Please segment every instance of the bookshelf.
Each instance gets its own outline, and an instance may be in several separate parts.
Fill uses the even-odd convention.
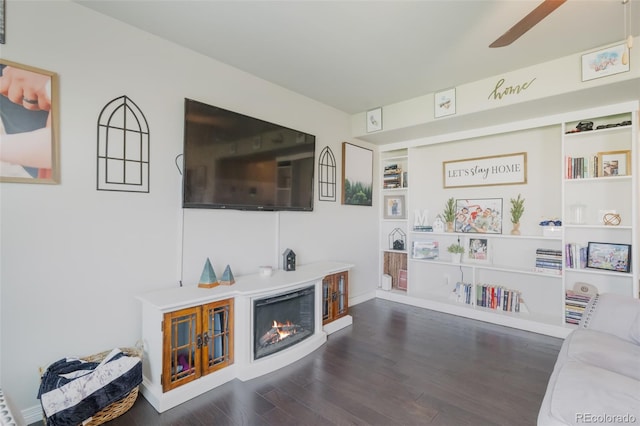
[[[407,231],[408,202],[407,198],[409,185],[409,165],[408,150],[402,149],[384,153],[381,157],[380,168],[382,172],[381,189],[382,208],[380,226],[380,245],[381,275],[390,275],[392,288],[397,291],[406,291],[407,257],[408,244]],[[394,210],[396,205],[399,210]]]
[[[640,240],[638,200],[640,195],[638,153],[638,101],[626,103],[544,117],[471,131],[441,135],[382,146],[380,150],[381,200],[388,194],[403,194],[406,202],[406,215],[400,220],[391,220],[382,214],[380,222],[381,274],[389,273],[390,258],[397,257],[406,262],[407,290],[377,290],[377,297],[564,338],[575,326],[577,307],[573,308],[568,322],[566,293],[581,283],[592,284],[601,293],[609,291],[638,298],[640,261],[636,251]],[[527,152],[528,181],[524,184],[449,188],[443,186],[443,162],[512,153]],[[429,225],[443,211],[446,200],[452,197],[458,199],[502,199],[502,234],[487,234],[452,232],[426,232],[414,230],[418,214],[427,216]],[[631,245],[630,272],[610,271],[585,267],[586,246],[591,242]],[[523,308],[518,313],[478,306],[478,291],[483,285],[507,289],[520,296]],[[446,247],[459,240],[467,249],[472,238],[480,238],[488,246],[487,259],[472,259],[465,253],[461,264],[452,263]],[[525,212],[521,222],[521,235],[510,235],[509,200],[520,194],[525,198]],[[408,171],[411,164],[411,185],[390,188],[385,186],[385,176],[396,166]],[[395,251],[388,248],[387,236],[397,226],[406,233],[405,251]],[[539,223],[552,218],[562,221],[561,232],[546,235]],[[456,292],[457,283],[466,283],[469,295],[463,304]],[[593,131],[573,131],[580,121],[593,121]],[[620,218],[616,225],[604,223],[603,216],[612,212]],[[574,264],[569,264],[568,246],[573,246]],[[603,162],[616,163],[612,169],[605,172]],[[573,295],[569,302],[578,305],[583,302]],[[412,251],[415,244],[419,247],[417,258]]]

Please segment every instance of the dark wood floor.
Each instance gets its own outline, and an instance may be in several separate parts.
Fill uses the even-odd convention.
[[[235,380],[159,415],[141,396],[128,412],[110,423],[110,425],[296,425],[474,425],[535,425],[538,411],[562,340],[462,318],[382,300],[374,299],[350,308],[355,324],[329,336],[328,342],[310,355],[286,368],[247,382]]]

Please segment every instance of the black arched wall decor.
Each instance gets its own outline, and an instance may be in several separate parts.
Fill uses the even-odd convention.
[[[149,193],[149,132],[147,120],[142,112],[131,99],[124,95],[110,101],[102,110],[98,118],[97,133],[97,189],[99,190]]]
[[[318,170],[319,196],[319,201],[336,201],[336,163],[334,155],[330,148],[326,145],[321,152],[319,157]]]

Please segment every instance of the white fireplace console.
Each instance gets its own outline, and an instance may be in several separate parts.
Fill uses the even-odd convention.
[[[163,412],[194,397],[236,378],[243,381],[258,377],[286,366],[304,357],[325,343],[328,334],[343,326],[351,324],[351,316],[341,318],[339,325],[322,326],[322,280],[325,276],[351,269],[354,265],[338,262],[322,262],[306,265],[299,265],[295,271],[276,270],[269,278],[259,274],[237,277],[234,285],[208,289],[195,286],[177,287],[154,291],[138,297],[142,304],[142,335],[144,346],[142,394],[158,412]],[[226,367],[200,377],[188,383],[164,392],[161,379],[163,368],[163,320],[165,314],[199,306],[226,299],[233,299],[233,363]],[[257,360],[253,360],[253,321],[252,304],[254,300],[310,286],[315,285],[314,315],[315,319],[314,334],[288,348]]]

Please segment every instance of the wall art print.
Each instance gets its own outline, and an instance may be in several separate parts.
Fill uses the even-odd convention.
[[[460,199],[456,200],[456,208],[455,231],[465,233],[477,233],[502,234],[502,198],[494,199]]]
[[[137,105],[129,98],[124,95],[112,100],[104,106],[98,118],[97,133],[97,190],[149,193],[149,170],[150,166],[149,151],[150,138],[148,124],[144,115]]]
[[[373,151],[347,142],[343,142],[342,149],[343,182],[342,193],[342,204],[349,205],[372,206],[373,174]]]
[[[629,71],[630,69],[630,61],[624,64],[622,60],[623,55],[627,49],[627,45],[625,43],[605,48],[597,51],[582,55],[582,82]]]
[[[60,174],[59,167],[58,126],[58,76],[53,72],[9,61],[0,58],[0,86],[3,90],[0,94],[0,140],[3,148],[0,152],[0,182],[35,183],[58,183]]]

